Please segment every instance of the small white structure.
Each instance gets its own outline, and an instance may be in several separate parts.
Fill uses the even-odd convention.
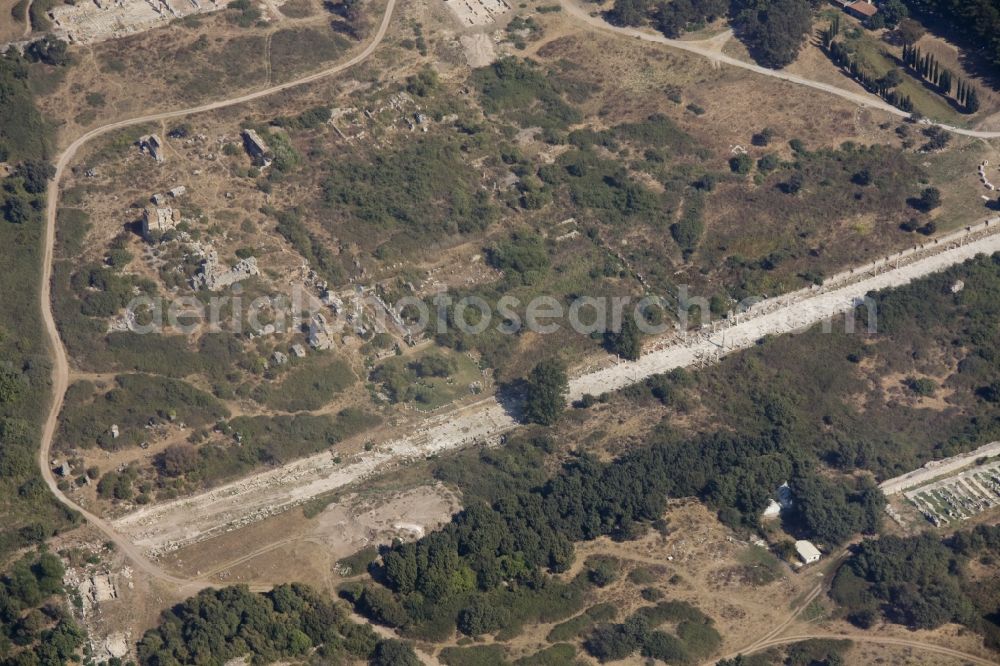
[[[795,542],[795,548],[798,555],[804,564],[810,564],[816,562],[820,559],[821,555],[820,551],[810,542],[805,540],[800,540]]]
[[[112,438],[117,439],[121,433],[117,424],[113,424],[110,429],[110,433],[112,437]]]
[[[764,510],[762,514],[762,518],[766,519],[770,519],[775,518],[779,516],[781,511],[781,506],[778,502],[771,498],[768,505]]]
[[[275,351],[273,354],[273,360],[276,365],[283,365],[287,363],[288,359],[287,355],[279,351]]]
[[[782,512],[791,508],[793,504],[793,499],[791,489],[786,482],[777,488],[775,494],[776,498],[770,499],[768,505],[761,514],[762,519],[772,519],[778,517]]]
[[[950,289],[951,293],[956,294],[960,292],[964,289],[965,285],[964,281],[958,280],[951,285]]]
[[[298,358],[302,358],[306,356],[306,352],[304,347],[300,344],[293,344],[290,349],[291,353]]]
[[[178,198],[182,196],[186,193],[186,188],[184,185],[179,185],[167,191],[173,198]]]

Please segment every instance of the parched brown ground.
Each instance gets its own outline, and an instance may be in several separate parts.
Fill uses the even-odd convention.
[[[117,591],[117,598],[101,601],[94,605],[87,604],[88,610],[84,612],[74,606],[74,616],[87,632],[87,640],[95,649],[95,657],[103,661],[109,655],[101,653],[107,640],[114,642],[124,637],[127,645],[132,650],[145,631],[156,625],[162,611],[182,601],[184,597],[165,583],[153,580],[141,572],[132,570],[123,556],[113,550],[108,550],[102,534],[87,525],[54,538],[51,549],[61,554],[73,553],[68,564],[66,581],[82,581],[93,575],[107,575]],[[95,563],[86,563],[84,557],[97,555],[100,560]],[[67,591],[73,594],[79,588],[69,583]]]
[[[236,531],[185,548],[165,556],[162,561],[180,575],[216,581],[220,584],[270,585],[299,581],[333,592],[336,584],[344,578],[336,569],[336,562],[366,547],[389,544],[394,538],[413,539],[436,529],[449,520],[460,505],[457,497],[441,485],[413,487],[373,494],[362,491],[335,500],[315,517],[307,518],[299,508]]]
[[[11,41],[19,41],[24,38],[25,25],[24,20],[24,14],[19,12],[16,19],[13,14],[19,0],[2,0],[0,3],[0,33],[0,43]]]
[[[968,662],[958,658],[935,654],[909,647],[891,646],[861,643],[855,643],[845,656],[846,663],[853,664],[891,664],[895,666],[962,666]]]
[[[62,140],[73,138],[88,129],[116,120],[196,105],[288,80],[346,58],[364,47],[385,7],[381,0],[369,0],[365,4],[366,21],[357,40],[335,33],[329,25],[335,16],[311,1],[300,0],[288,6],[286,15],[274,4],[265,5],[263,22],[244,28],[233,22],[234,11],[227,10],[189,17],[132,36],[84,46],[70,47],[76,63],[47,85],[53,90],[40,99],[41,108],[50,116],[60,121]]]

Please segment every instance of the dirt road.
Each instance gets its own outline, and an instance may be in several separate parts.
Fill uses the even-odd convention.
[[[42,475],[49,489],[61,503],[79,512],[86,520],[99,529],[141,570],[153,577],[175,585],[180,589],[194,591],[206,585],[202,582],[184,580],[171,575],[149,559],[127,538],[118,533],[106,521],[77,505],[59,490],[50,466],[50,451],[68,382],[69,368],[67,355],[54,320],[51,299],[51,283],[56,222],[59,198],[59,185],[65,170],[81,146],[93,139],[114,130],[149,122],[187,116],[240,104],[337,74],[367,59],[375,50],[386,34],[395,5],[396,0],[388,0],[383,17],[376,33],[364,49],[347,61],[298,79],[236,97],[191,108],[158,113],[115,122],[89,131],[72,142],[62,153],[57,161],[55,174],[47,190],[46,224],[40,295],[43,320],[53,357],[53,399],[44,425],[38,460]]]
[[[811,80],[797,75],[752,64],[723,54],[711,44],[712,40],[688,41],[667,38],[661,34],[638,28],[612,26],[599,16],[590,16],[591,9],[579,6],[575,0],[560,0],[560,4],[568,15],[593,29],[666,45],[707,58],[714,63],[721,63],[835,95],[865,107],[872,107],[906,119],[912,115],[895,107],[874,95],[856,93],[831,85]],[[940,123],[933,123],[953,133],[976,138],[1000,138],[1000,131],[983,131],[960,128]]]
[[[517,427],[515,420],[491,397],[462,409],[437,416],[412,435],[384,443],[372,451],[359,454],[353,459],[336,464],[331,453],[325,452],[218,487],[206,493],[140,509],[113,522],[112,527],[150,555],[161,554],[281,512],[310,499],[385,472],[413,460],[495,438]],[[796,332],[848,310],[870,291],[903,285],[917,278],[944,269],[981,253],[1000,252],[1000,217],[866,266],[833,276],[823,287],[809,288],[758,303],[730,323],[682,338],[642,356],[638,361],[613,364],[570,380],[570,399],[619,389],[672,369],[716,362],[722,355],[754,345],[761,337]]]
[[[957,650],[934,644],[899,638],[877,636],[857,633],[843,634],[816,634],[789,635],[762,642],[741,653],[746,655],[772,648],[808,640],[822,639],[831,640],[850,640],[850,641],[912,648],[916,650],[944,655],[972,664],[984,666],[997,666],[999,662]],[[736,654],[724,656],[723,659],[735,659]],[[718,663],[719,659],[713,659],[705,665]]]

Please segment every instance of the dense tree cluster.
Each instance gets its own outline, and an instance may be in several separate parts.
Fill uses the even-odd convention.
[[[605,13],[606,20],[614,25],[621,26],[639,26],[645,24],[649,16],[651,4],[648,0],[615,0],[613,7]]]
[[[4,666],[60,666],[72,660],[82,642],[84,635],[55,596],[61,594],[64,569],[58,556],[45,552],[38,556],[17,561],[0,581],[0,653],[3,657],[0,662]]]
[[[525,399],[524,416],[527,421],[544,425],[550,425],[556,422],[566,406],[566,394],[568,390],[568,381],[565,364],[556,359],[547,359],[538,363],[532,370],[525,383]]]
[[[45,193],[54,170],[50,164],[51,130],[35,103],[32,76],[40,67],[29,65],[16,48],[9,48],[0,59],[0,160],[13,167],[13,173],[4,178],[0,198],[0,242],[5,270],[0,278],[0,308],[6,321],[0,341],[0,443],[0,557],[6,557],[16,550],[41,543],[59,527],[70,524],[74,514],[55,501],[42,482],[36,460],[40,426],[51,388],[49,354],[44,337],[37,333],[43,328],[38,302]]]
[[[850,619],[861,626],[870,626],[880,613],[889,621],[913,628],[931,629],[948,622],[958,622],[985,632],[994,643],[1000,635],[1000,629],[993,614],[996,607],[978,608],[968,590],[977,586],[966,580],[963,561],[978,554],[995,552],[1000,545],[1000,526],[978,526],[971,531],[960,532],[944,542],[934,534],[926,533],[913,537],[884,536],[880,539],[863,541],[837,572],[830,595],[847,610]]]
[[[251,593],[245,585],[205,591],[164,612],[159,626],[146,632],[138,645],[139,661],[145,666],[163,666],[190,663],[219,663],[251,655],[255,663],[267,663],[287,658],[302,658],[315,652],[327,662],[347,657],[358,659],[378,659],[375,663],[414,664],[412,649],[396,641],[384,646],[370,627],[353,623],[344,608],[303,584],[280,585],[266,594]]]
[[[665,36],[673,38],[679,37],[686,31],[703,25],[724,16],[728,13],[730,3],[725,0],[675,0],[671,2],[659,3],[655,12],[655,22],[657,27]]]
[[[702,189],[694,189],[687,197],[679,220],[670,226],[671,236],[682,250],[685,259],[689,258],[695,250],[704,231],[704,224],[702,220],[704,205],[704,197]]]
[[[12,224],[22,224],[40,220],[43,207],[44,196],[49,180],[54,176],[54,168],[46,162],[39,160],[26,160],[15,168],[12,177],[5,180],[4,190],[0,195],[0,209],[3,219]],[[0,154],[3,150],[3,144],[0,142]]]
[[[835,482],[814,474],[804,474],[794,478],[791,487],[795,500],[795,512],[807,534],[825,543],[840,544],[859,531],[868,534],[878,533],[886,500],[878,488],[868,477],[862,477],[854,491],[839,482]]]
[[[68,43],[51,35],[48,35],[38,40],[32,42],[25,47],[25,56],[30,60],[34,62],[40,62],[54,66],[64,66],[70,64],[71,59],[67,50]]]
[[[496,495],[493,503],[471,502],[448,525],[414,543],[397,545],[384,555],[381,579],[398,595],[412,623],[423,622],[442,612],[451,613],[445,620],[471,634],[495,631],[504,620],[503,612],[494,605],[464,601],[494,590],[527,589],[543,595],[552,584],[539,576],[541,570],[564,571],[573,561],[572,541],[607,535],[625,537],[633,534],[636,522],[657,519],[666,505],[662,469],[648,471],[646,459],[627,459],[606,465],[585,456],[570,462],[563,471],[536,490],[533,483],[520,487],[489,490],[485,495]],[[524,448],[518,445],[503,453],[505,470],[522,468],[533,478],[538,478],[534,445]],[[370,600],[358,604],[360,610],[370,606]]]
[[[608,351],[628,360],[636,360],[640,357],[642,349],[642,333],[636,320],[632,313],[625,313],[620,326],[615,330],[609,330],[605,336],[605,346]]]
[[[731,4],[726,0],[674,0],[670,2],[653,2],[649,0],[615,0],[613,7],[604,16],[612,24],[622,26],[635,26],[644,25],[651,17],[654,24],[666,37],[677,38],[687,31],[696,29],[727,14]]]
[[[791,63],[796,57],[811,27],[812,17],[811,8],[807,0],[738,0],[733,5],[737,11],[734,23],[738,36],[745,42],[756,61],[767,67],[779,69]]]

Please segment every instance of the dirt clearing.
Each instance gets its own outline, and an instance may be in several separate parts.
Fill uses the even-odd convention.
[[[412,540],[438,528],[460,507],[458,498],[440,484],[407,489],[384,495],[352,494],[332,503],[311,519],[299,511],[292,511],[234,532],[176,551],[162,561],[181,575],[206,578],[225,584],[242,583],[267,586],[287,582],[300,581],[332,590],[342,575],[355,575],[360,572],[337,571],[337,561],[368,547],[391,543],[393,539]]]

